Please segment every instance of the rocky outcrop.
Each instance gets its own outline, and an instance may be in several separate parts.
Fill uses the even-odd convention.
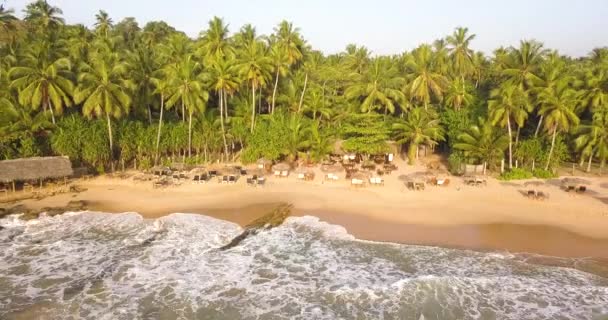
[[[261,231],[270,229],[281,225],[290,214],[293,207],[291,204],[283,203],[278,206],[267,214],[255,220],[246,226],[245,227],[243,232],[236,237],[229,243],[222,247],[218,249],[222,250],[227,250],[237,246],[244,240],[249,237],[253,236]]]
[[[76,201],[70,201],[66,206],[60,207],[47,207],[37,210],[30,209],[25,206],[21,204],[6,208],[0,208],[0,218],[8,215],[17,214],[22,214],[21,219],[26,220],[30,220],[35,219],[39,217],[41,213],[45,212],[49,216],[53,216],[67,212],[85,211],[88,207],[87,202],[82,200]]]

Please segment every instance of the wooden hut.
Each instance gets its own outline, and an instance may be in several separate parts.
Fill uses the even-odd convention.
[[[15,187],[14,183],[18,181],[40,181],[41,185],[43,180],[50,179],[64,178],[72,175],[73,171],[71,163],[68,157],[38,157],[9,160],[0,161],[0,182],[5,183],[12,183],[13,190],[14,192]]]

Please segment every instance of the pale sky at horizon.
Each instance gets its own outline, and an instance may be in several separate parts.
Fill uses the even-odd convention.
[[[94,21],[94,15],[101,9],[107,11],[115,23],[126,17],[135,17],[142,27],[147,21],[162,20],[191,36],[195,36],[206,27],[209,20],[214,16],[222,17],[228,23],[231,32],[236,32],[243,24],[252,23],[260,34],[269,34],[280,21],[285,19],[294,23],[311,46],[326,53],[335,53],[343,50],[349,42],[367,46],[374,54],[396,54],[450,34],[458,26],[465,26],[478,37],[471,43],[473,48],[489,54],[499,46],[517,46],[520,39],[534,39],[544,42],[546,47],[559,50],[563,54],[578,56],[587,55],[593,48],[608,46],[608,0],[513,0],[505,1],[463,0],[459,1],[439,0],[414,1],[410,0],[378,0],[374,1],[348,0],[255,0],[177,0],[171,1],[149,0],[48,0],[49,3],[62,9],[67,23],[82,23],[90,27]],[[0,0],[8,8],[14,8],[18,16],[22,17],[22,10],[32,0]]]

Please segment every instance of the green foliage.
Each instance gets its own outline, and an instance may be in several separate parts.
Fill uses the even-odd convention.
[[[288,147],[285,139],[289,134],[288,129],[281,124],[283,123],[269,121],[264,119],[258,119],[254,131],[247,139],[247,146],[242,153],[241,160],[245,163],[251,163],[263,158],[270,160],[277,160],[282,156],[282,152]]]
[[[457,110],[449,109],[440,113],[440,120],[442,124],[446,130],[446,140],[449,146],[452,150],[454,145],[457,141],[458,136],[471,126],[472,122],[470,116],[470,111],[467,109],[463,109]]]
[[[449,172],[455,175],[460,175],[464,174],[464,169],[463,165],[467,164],[466,163],[466,157],[465,157],[463,152],[461,151],[458,151],[451,153],[448,158],[448,168]]]
[[[498,179],[506,181],[515,180],[530,179],[534,177],[534,175],[530,171],[520,168],[511,168],[513,169],[507,171],[500,175]]]
[[[545,179],[557,178],[557,174],[551,171],[542,169],[543,168],[540,168],[533,170],[532,173],[536,178]]]
[[[349,116],[346,120],[346,122],[342,128],[342,135],[345,141],[342,146],[346,151],[367,154],[377,154],[386,152],[390,149],[386,141],[389,139],[390,130],[386,123],[382,120],[382,116],[375,114],[368,113],[366,114],[354,114]]]

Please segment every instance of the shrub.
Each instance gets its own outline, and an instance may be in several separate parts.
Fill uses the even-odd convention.
[[[540,169],[536,169],[532,171],[532,172],[534,176],[541,179],[546,179],[555,178],[558,176],[549,170]]]
[[[514,168],[508,171],[507,171],[499,176],[499,180],[509,181],[510,180],[514,180],[529,179],[534,177],[534,175],[529,171],[524,169],[518,168]]]
[[[455,175],[460,175],[464,174],[463,165],[465,162],[465,158],[462,152],[460,152],[456,151],[456,152],[451,153],[449,157],[448,158],[448,168],[449,172]]]

